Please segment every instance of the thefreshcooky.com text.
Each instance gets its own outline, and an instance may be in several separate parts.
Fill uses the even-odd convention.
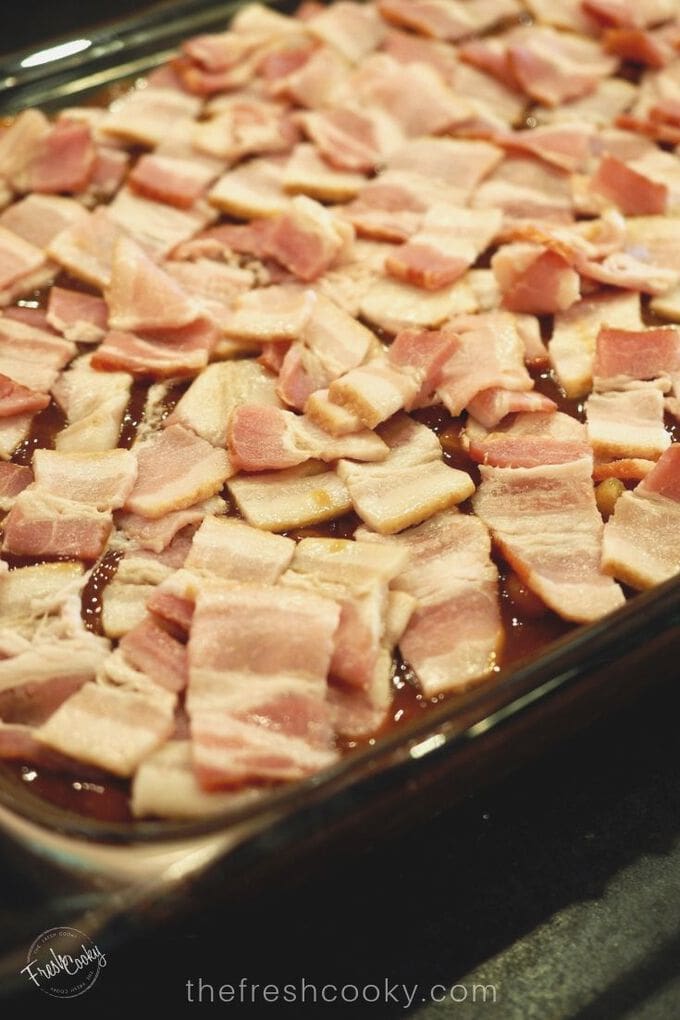
[[[456,1004],[473,1003],[495,1004],[498,1000],[498,991],[496,985],[464,984],[422,986],[418,983],[408,984],[385,978],[373,983],[353,984],[316,983],[303,978],[283,984],[253,982],[243,977],[236,983],[215,984],[200,977],[186,980],[186,1001],[191,1004],[202,1005],[222,1004],[227,1005],[239,1005],[313,1004],[317,1005],[358,1004],[368,1005],[389,1003],[402,1006],[404,1010],[412,1008],[414,1004],[427,1002]]]

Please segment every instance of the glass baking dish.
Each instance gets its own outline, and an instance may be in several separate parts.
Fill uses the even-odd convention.
[[[120,938],[133,927],[160,920],[170,912],[197,908],[204,899],[237,895],[246,874],[262,881],[274,878],[282,866],[341,851],[343,846],[387,835],[439,809],[540,752],[545,747],[662,679],[680,678],[680,577],[636,597],[609,617],[593,625],[579,627],[537,655],[503,669],[483,686],[441,702],[325,771],[237,811],[194,822],[144,821],[117,823],[90,820],[42,800],[14,776],[0,769],[0,831],[7,839],[7,852],[39,878],[46,888],[44,924],[70,922],[103,938]],[[0,116],[35,104],[49,110],[79,101],[109,85],[142,74],[165,60],[175,45],[190,34],[222,29],[242,3],[164,3],[125,21],[0,59]],[[16,960],[10,953],[0,968],[1,977],[17,976]],[[67,919],[63,899],[53,900],[52,890],[73,890]],[[284,12],[296,3],[270,4]]]

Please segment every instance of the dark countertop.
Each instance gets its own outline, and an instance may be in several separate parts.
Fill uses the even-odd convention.
[[[21,1004],[37,1015],[120,1016],[142,1001],[168,1017],[196,1015],[202,1007],[187,1000],[186,981],[202,979],[215,987],[248,979],[247,996],[255,984],[376,985],[419,984],[413,1006],[406,1011],[404,993],[397,1003],[353,1006],[311,1005],[313,993],[307,990],[307,1005],[214,1004],[233,1017],[261,1017],[278,1008],[291,1016],[390,1018],[406,1015],[422,1020],[451,1016],[529,1020],[672,1020],[680,1014],[680,754],[677,737],[680,700],[676,663],[669,663],[669,681],[625,711],[621,711],[484,792],[479,792],[394,841],[358,847],[346,860],[305,880],[296,875],[290,887],[262,893],[255,885],[236,906],[201,913],[113,953],[97,984],[81,998],[59,1003],[30,987]],[[63,0],[55,8],[42,0],[32,3],[29,16],[3,10],[1,48],[7,51],[73,29],[83,22],[83,3]],[[15,918],[24,926],[44,895],[0,856],[0,922],[6,936]],[[88,4],[87,21],[120,16],[145,6],[126,0]],[[460,1004],[422,1002],[432,985],[453,987]],[[495,986],[497,1003],[471,1002],[475,986]]]

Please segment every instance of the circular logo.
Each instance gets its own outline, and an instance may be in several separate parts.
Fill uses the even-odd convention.
[[[106,958],[91,938],[77,929],[66,927],[55,927],[47,930],[37,937],[29,949],[27,956],[27,963],[21,972],[43,992],[55,998],[71,998],[81,995],[93,985],[106,962]]]

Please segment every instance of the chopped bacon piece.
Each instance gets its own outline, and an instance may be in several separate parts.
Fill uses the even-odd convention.
[[[80,193],[86,189],[91,179],[95,161],[95,151],[89,126],[82,122],[60,119],[40,141],[32,158],[18,180],[19,190],[50,194],[67,192]]]
[[[467,405],[467,410],[475,419],[487,428],[491,428],[500,423],[508,414],[522,412],[544,413],[556,410],[557,406],[553,401],[542,394],[533,391],[525,392],[508,390],[501,388],[492,388],[479,392]]]
[[[569,177],[561,170],[541,160],[518,156],[508,156],[478,188],[473,197],[471,205],[476,208],[500,208],[504,212],[506,223],[511,225],[515,220],[546,221],[557,223],[570,223],[573,217],[573,200]]]
[[[639,458],[655,460],[670,446],[671,438],[663,423],[664,405],[663,394],[658,390],[647,387],[619,392],[595,393],[588,398],[585,406],[590,443],[598,459],[622,459]]]
[[[320,276],[342,255],[346,255],[353,238],[353,229],[318,203],[304,196],[292,198],[290,210],[273,220],[265,239],[264,254],[275,259],[298,278],[306,282],[314,280]]]
[[[660,214],[666,211],[668,200],[668,188],[663,184],[654,182],[625,163],[610,155],[604,155],[596,172],[590,180],[590,187],[614,203],[626,215]]]
[[[580,298],[580,280],[578,274],[561,255],[554,251],[533,245],[517,243],[504,246],[492,257],[492,266],[503,295],[503,306],[509,310],[540,315],[564,311]]]
[[[680,372],[680,332],[675,328],[648,329],[640,331],[607,328],[603,326],[598,333],[594,366],[595,388],[600,391],[626,388],[631,382],[650,380],[666,380],[669,389],[671,374]]]
[[[341,0],[307,20],[307,26],[310,32],[338,51],[346,60],[358,65],[370,53],[379,47],[385,35],[385,26],[378,12],[375,8],[359,3]]]
[[[429,290],[437,290],[457,280],[487,247],[500,229],[503,217],[499,210],[487,209],[451,209],[445,206],[435,205],[426,213],[420,230],[414,234],[406,244],[396,249],[386,260],[386,268],[393,276]]]
[[[33,482],[32,470],[28,467],[6,462],[0,462],[0,504],[3,509],[8,509],[8,503]]]
[[[387,157],[403,143],[403,135],[396,123],[387,115],[377,110],[366,112],[347,106],[340,106],[332,109],[306,112],[300,115],[301,126],[310,139],[315,143],[321,155],[334,167],[341,170],[369,173],[384,163]]]
[[[628,60],[655,68],[662,68],[672,60],[674,55],[673,49],[663,39],[656,34],[639,28],[616,28],[605,31],[603,39],[603,46],[606,52],[616,55],[624,60]]]
[[[267,217],[286,211],[290,200],[283,189],[285,166],[282,162],[269,159],[254,159],[234,168],[222,176],[211,189],[208,196],[209,202],[230,215],[246,219],[253,217]]]
[[[443,464],[441,448],[437,439],[431,431],[404,415],[395,418],[380,430],[380,434],[390,448],[390,453],[380,465],[362,465],[347,461],[340,461],[337,468],[339,475],[347,486],[355,509],[364,522],[381,534],[392,534],[419,523],[441,510],[446,509],[468,498],[474,491],[474,484],[466,473]]]
[[[104,511],[121,508],[132,491],[137,475],[137,460],[129,450],[119,449],[94,453],[68,453],[38,448],[33,455],[33,467],[36,483],[41,490],[55,496],[70,499]]]
[[[206,441],[179,425],[173,425],[133,448],[138,464],[138,473],[136,483],[126,503],[126,509],[145,517],[156,519],[169,512],[186,508],[217,493],[232,472],[226,452],[214,448]]]
[[[226,447],[228,426],[235,408],[243,404],[250,404],[280,406],[275,387],[276,379],[272,374],[254,361],[249,359],[211,364],[199,375],[179,401],[171,415],[166,420],[165,425],[181,424],[217,447]]]
[[[305,194],[318,201],[335,202],[347,201],[355,197],[366,181],[365,176],[353,172],[336,170],[328,165],[318,154],[314,146],[308,143],[303,143],[295,147],[285,168],[283,179],[283,187],[288,194]]]
[[[181,530],[199,525],[207,515],[221,513],[226,510],[226,503],[218,497],[213,498],[199,502],[185,509],[171,512],[153,520],[131,513],[120,514],[117,519],[118,526],[131,541],[134,546],[160,554],[170,546]]]
[[[61,231],[89,218],[89,214],[78,201],[62,196],[31,194],[5,209],[0,216],[0,224],[39,249],[45,249]]]
[[[230,518],[221,518],[210,515],[205,517],[201,525],[193,537],[191,549],[185,562],[186,569],[205,571],[229,580],[267,584],[275,584],[289,566],[295,551],[295,544],[292,539],[258,530],[243,522]]]
[[[15,298],[48,281],[53,274],[47,266],[43,252],[8,229],[0,225],[0,307],[12,303]]]
[[[36,731],[36,737],[45,745],[71,757],[100,767],[118,776],[130,776],[144,758],[168,739],[174,728],[174,711],[176,695],[149,680],[143,685],[141,677],[136,686],[119,686],[114,683],[87,683],[63,703],[44,725]]]
[[[374,542],[394,544],[408,553],[408,561],[392,586],[416,598],[416,608],[399,643],[402,655],[413,669],[426,696],[433,697],[448,691],[461,691],[484,678],[493,670],[503,639],[498,596],[498,573],[490,558],[490,543],[487,530],[478,519],[448,510],[395,537],[385,539],[362,528],[357,534],[358,544],[369,547]]]
[[[640,298],[638,293],[602,293],[583,299],[555,317],[553,334],[549,344],[550,359],[560,384],[570,398],[583,397],[592,387],[593,363],[598,333],[603,325],[629,330],[642,329]]]
[[[438,388],[438,395],[452,415],[458,416],[478,394],[493,387],[506,390],[527,391],[532,388],[532,382],[524,363],[524,350],[522,342],[512,319],[490,313],[489,315],[464,317],[452,321],[449,328],[456,333],[458,341],[456,349],[443,368],[443,378]]]
[[[48,255],[75,277],[101,289],[110,283],[111,262],[116,243],[123,230],[111,217],[107,209],[99,207],[88,216],[57,234],[48,245]]]
[[[113,449],[117,447],[123,416],[129,400],[133,376],[119,372],[99,372],[92,368],[90,355],[75,361],[68,370],[60,376],[52,391],[55,399],[65,413],[68,424],[55,438],[55,448],[62,451],[90,452]]]
[[[679,444],[674,444],[663,454],[654,468],[633,492],[624,492],[616,503],[615,511],[605,527],[603,553],[603,569],[634,588],[645,589],[666,580],[680,571],[680,469]]]
[[[156,154],[145,154],[138,161],[128,178],[129,185],[140,194],[148,198],[167,203],[183,209],[188,209],[203,196],[217,175],[212,169],[197,161]]]
[[[119,369],[141,377],[166,378],[195,375],[206,366],[210,353],[218,339],[217,329],[208,319],[202,318],[184,328],[170,331],[159,331],[157,335],[149,332],[144,338],[131,333],[114,330],[108,333],[102,343],[93,354],[92,367],[105,370]]]
[[[592,458],[587,456],[569,462],[525,468],[481,467],[482,482],[473,499],[474,511],[491,530],[494,540],[507,560],[529,587],[551,608],[566,619],[578,622],[594,621],[624,603],[624,597],[620,587],[600,571],[603,525],[596,506],[592,481]]]
[[[520,8],[514,0],[468,0],[461,2],[454,0],[383,0],[379,0],[378,8],[383,17],[395,24],[409,28],[424,35],[449,41],[456,41],[467,36],[491,28],[501,20],[519,14]]]
[[[137,244],[128,238],[122,237],[115,244],[111,267],[111,279],[105,294],[109,312],[109,324],[112,329],[119,331],[175,330],[195,322],[201,315],[201,308],[161,267],[157,266]]]
[[[585,426],[575,419],[559,411],[519,413],[509,422],[491,431],[470,419],[466,424],[465,439],[470,455],[476,462],[494,467],[513,468],[526,468],[549,464],[564,464],[591,454]]]
[[[73,343],[46,331],[7,317],[0,316],[0,372],[15,382],[43,393],[49,391],[56,381],[60,371],[74,355],[76,347]]]
[[[173,130],[177,130],[179,122],[188,124],[193,121],[201,106],[200,100],[175,89],[153,86],[142,89],[134,89],[114,104],[99,128],[102,132],[153,148],[161,143]]]
[[[248,292],[238,297],[234,304],[231,315],[223,325],[223,329],[226,335],[258,343],[270,341],[283,341],[296,339],[304,329],[313,311],[315,304],[315,293],[295,285],[283,285],[263,288],[253,292]]]
[[[329,712],[325,702],[326,680],[333,648],[333,635],[339,622],[339,608],[334,602],[307,592],[256,585],[199,594],[191,627],[189,650],[190,677],[187,703],[190,714],[194,764],[202,787],[209,789],[242,783],[246,779],[296,779],[332,763],[336,758]]]
[[[154,620],[153,616],[147,614],[143,621],[123,636],[119,646],[125,660],[135,669],[144,674],[160,686],[172,692],[179,692],[186,687],[188,680],[188,662],[186,646],[172,636]]]
[[[572,123],[564,122],[553,125],[539,126],[531,129],[499,134],[495,139],[496,143],[511,151],[523,151],[567,171],[574,172],[587,169],[595,134],[595,128],[589,123]]]
[[[102,554],[112,529],[111,513],[97,511],[88,506],[42,492],[36,487],[31,487],[21,493],[4,521],[3,551],[16,555],[37,557],[64,556],[93,562]]]
[[[334,471],[326,470],[314,462],[308,462],[298,467],[287,470],[248,476],[240,475],[228,481],[229,490],[244,518],[253,526],[269,531],[280,532],[308,526],[338,517],[352,509],[352,501],[345,485]]]
[[[45,115],[39,110],[30,108],[21,112],[0,136],[0,179],[7,181],[13,188],[25,169],[34,157],[43,139],[49,134],[50,125]]]
[[[617,67],[617,58],[605,54],[597,42],[581,36],[558,32],[546,26],[533,26],[513,32],[508,49],[508,58],[514,75],[521,86],[532,98],[550,107],[555,107],[567,100],[576,98],[593,91],[601,79],[613,73]]]
[[[108,307],[103,299],[81,292],[54,286],[50,289],[47,312],[47,322],[67,339],[74,342],[87,343],[95,343],[102,339],[107,329],[108,321]]]
[[[205,204],[200,203],[187,210],[181,209],[137,195],[131,188],[123,187],[117,194],[113,201],[106,207],[109,217],[155,258],[165,257],[178,245],[191,237],[211,220],[213,213]]]
[[[0,373],[0,419],[28,413],[32,414],[45,408],[50,402],[49,394],[40,393],[13,381],[12,379]]]

